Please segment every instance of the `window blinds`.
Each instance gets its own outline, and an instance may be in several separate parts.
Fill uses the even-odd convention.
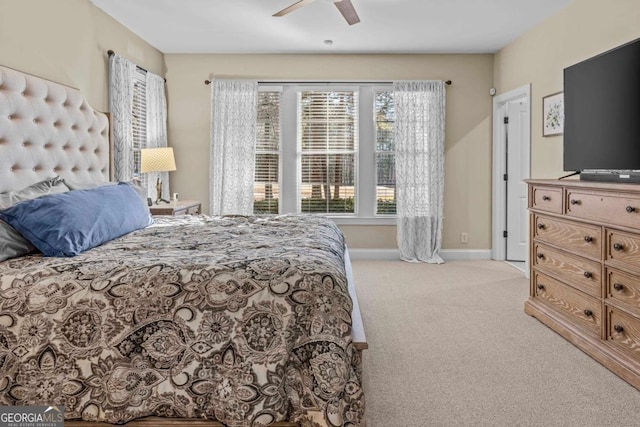
[[[299,91],[298,96],[298,143],[301,159],[301,181],[299,197],[302,212],[313,213],[355,213],[356,164],[358,145],[358,91]]]
[[[254,188],[254,213],[279,213],[280,148],[280,105],[281,93],[277,91],[258,91],[258,98],[256,150]]]
[[[140,149],[146,148],[147,134],[147,122],[146,77],[146,72],[137,67],[134,74],[134,86],[133,95],[132,118],[133,144],[134,173],[134,177],[139,179],[144,188],[146,188],[146,174],[140,174],[141,156]]]
[[[396,206],[395,189],[396,185],[395,176],[395,143],[394,139],[395,109],[395,105],[392,91],[377,91],[375,95],[375,119],[376,141],[376,214],[380,215],[391,214],[396,214]]]

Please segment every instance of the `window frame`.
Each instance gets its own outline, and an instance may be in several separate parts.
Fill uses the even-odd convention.
[[[354,190],[356,197],[355,214],[320,214],[330,218],[340,225],[395,225],[397,216],[392,214],[376,214],[376,167],[375,92],[380,91],[393,91],[393,85],[362,82],[334,83],[300,83],[264,82],[259,84],[259,91],[270,91],[281,90],[280,104],[280,191],[279,210],[280,214],[293,213],[300,213],[299,199],[301,180],[301,166],[298,136],[299,126],[297,114],[298,107],[297,102],[298,92],[310,90],[323,91],[338,91],[353,90],[358,92],[358,130],[357,153],[355,161],[356,175],[356,186]]]
[[[298,85],[295,91],[296,101],[296,114],[295,118],[296,126],[296,131],[295,140],[297,160],[297,173],[296,212],[301,213],[301,205],[302,199],[301,195],[302,175],[302,157],[303,153],[301,145],[300,132],[301,134],[301,124],[298,118],[299,109],[298,100],[298,94],[302,92],[352,92],[356,95],[358,107],[358,113],[355,125],[357,131],[353,149],[354,159],[354,178],[355,182],[354,189],[354,213],[318,213],[333,218],[339,217],[348,218],[354,218],[359,216],[359,187],[360,179],[359,175],[360,132],[361,111],[360,106],[360,91],[358,86],[350,85],[333,85],[329,84],[320,86],[314,85]],[[310,155],[315,153],[306,153]]]

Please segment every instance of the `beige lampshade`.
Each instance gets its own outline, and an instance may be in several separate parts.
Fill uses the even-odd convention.
[[[141,149],[141,173],[154,172],[159,172],[176,171],[176,166],[172,147],[162,147],[160,148],[151,148]]]

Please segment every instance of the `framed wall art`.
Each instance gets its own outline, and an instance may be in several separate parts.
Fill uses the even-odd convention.
[[[558,135],[563,134],[564,120],[564,99],[563,92],[559,92],[543,97],[543,137]]]

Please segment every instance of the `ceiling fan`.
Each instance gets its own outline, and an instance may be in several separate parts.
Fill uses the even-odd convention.
[[[353,25],[361,21],[355,9],[350,0],[331,0],[335,5],[338,9],[349,25]],[[284,9],[278,12],[273,15],[275,17],[280,17],[285,15],[296,10],[301,7],[311,3],[316,0],[300,0],[295,3]]]

